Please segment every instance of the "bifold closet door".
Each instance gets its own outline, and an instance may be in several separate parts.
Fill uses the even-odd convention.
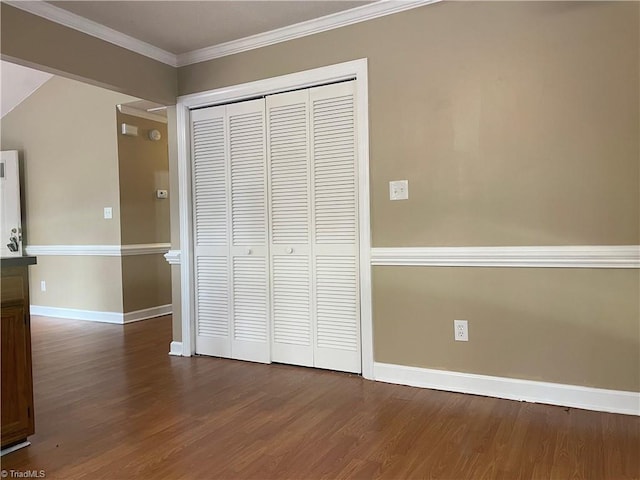
[[[272,277],[272,361],[360,373],[361,369],[358,258],[357,174],[354,82],[347,82],[267,97],[269,175],[271,232],[270,253]]]
[[[230,328],[231,300],[231,277],[229,269],[229,257],[228,206],[229,191],[227,179],[227,149],[228,135],[227,130],[226,107],[223,106],[191,111],[192,143],[193,218],[194,228],[194,271],[196,332],[195,353],[217,356],[231,357],[231,332]]]
[[[312,293],[311,231],[310,164],[308,89],[269,96],[266,100],[267,113],[269,189],[270,195],[270,255],[272,279],[272,361],[307,366],[313,366],[313,322],[311,309]]]
[[[264,99],[192,111],[192,132],[195,244],[196,338],[196,353],[261,362],[270,362],[269,322],[269,290],[265,130]]]
[[[312,242],[314,281],[313,303],[312,307],[315,316],[314,367],[361,373],[360,336],[359,277],[358,189],[355,96],[355,82],[344,82],[310,89],[312,225]]]

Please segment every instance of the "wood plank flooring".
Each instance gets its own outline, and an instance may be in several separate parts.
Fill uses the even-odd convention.
[[[640,418],[443,392],[366,381],[358,376],[283,365],[263,365],[213,358],[183,358],[167,356],[171,332],[169,316],[122,326],[32,317],[36,426],[30,447],[1,457],[3,470],[44,470],[47,478],[82,479],[314,479],[380,478],[395,479],[423,478],[444,479],[640,479]]]

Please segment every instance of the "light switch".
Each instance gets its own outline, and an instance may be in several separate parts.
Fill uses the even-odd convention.
[[[112,219],[112,207],[105,207],[104,210],[104,219]]]
[[[397,181],[393,181],[389,182],[390,196],[390,200],[404,200],[408,199],[408,180],[401,180]]]

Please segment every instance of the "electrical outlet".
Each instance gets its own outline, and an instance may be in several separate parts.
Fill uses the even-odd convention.
[[[468,324],[467,320],[454,320],[454,339],[457,341],[469,341],[468,334]]]
[[[408,180],[400,180],[398,181],[393,181],[389,182],[390,196],[390,200],[408,200]]]
[[[44,280],[43,279],[40,283],[41,290],[42,292],[46,292],[46,281]]]
[[[104,207],[104,219],[112,219],[112,207]]]

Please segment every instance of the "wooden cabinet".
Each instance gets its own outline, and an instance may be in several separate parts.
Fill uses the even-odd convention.
[[[18,257],[9,259],[2,259],[1,263],[2,277],[0,286],[1,312],[1,442],[2,448],[24,441],[30,435],[34,433],[34,420],[30,326],[28,265],[35,263],[35,257]]]

